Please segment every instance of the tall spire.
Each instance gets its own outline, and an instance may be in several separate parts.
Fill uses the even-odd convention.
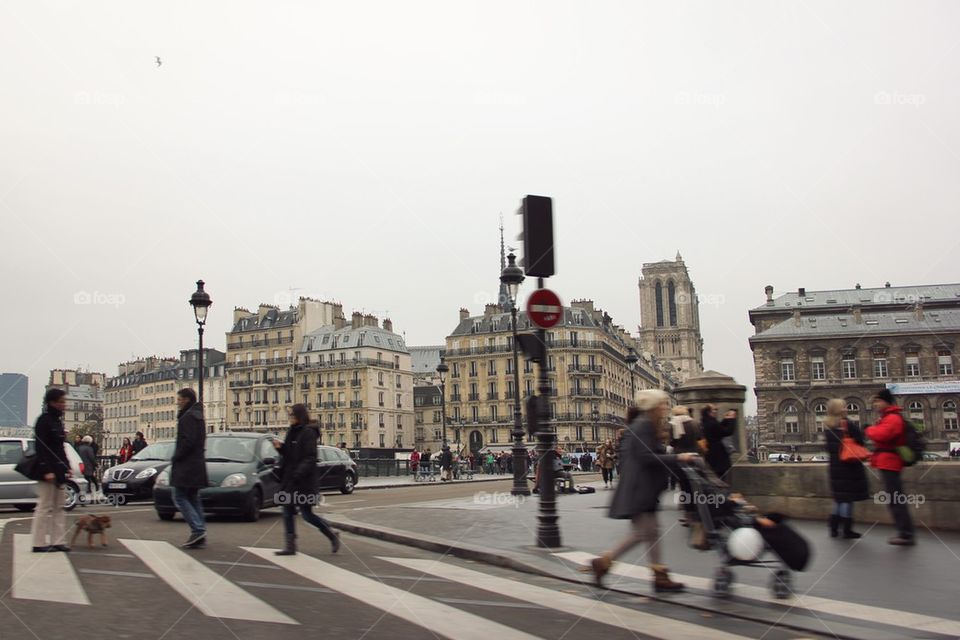
[[[506,258],[504,236],[503,217],[501,212],[500,217],[500,224],[499,228],[500,234],[500,273],[502,274],[506,266]],[[510,308],[511,303],[506,285],[502,281],[500,284],[497,302],[501,309],[506,310]]]

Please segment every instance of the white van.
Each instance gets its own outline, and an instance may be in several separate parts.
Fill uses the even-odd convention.
[[[772,453],[768,455],[768,463],[783,462],[790,462],[790,454],[784,453]]]

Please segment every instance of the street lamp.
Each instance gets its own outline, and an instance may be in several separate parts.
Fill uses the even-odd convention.
[[[629,368],[631,384],[631,399],[630,404],[632,405],[635,401],[635,383],[634,374],[635,366],[639,359],[633,347],[631,347],[628,354],[625,358],[625,362]]]
[[[528,456],[526,448],[523,443],[524,434],[521,415],[518,345],[517,320],[517,298],[520,285],[525,279],[524,272],[516,263],[516,256],[511,252],[508,257],[508,265],[503,269],[500,280],[507,288],[509,297],[512,325],[513,368],[514,380],[514,427],[512,435],[514,442],[512,457],[514,481],[510,494],[526,496],[531,495],[526,480]]]
[[[440,378],[442,427],[442,445],[447,445],[446,421],[445,402],[445,378],[449,368],[441,358],[441,362],[437,365],[436,370]]]
[[[203,408],[203,376],[204,372],[203,357],[203,336],[208,310],[212,303],[212,301],[208,293],[204,291],[204,280],[197,280],[197,289],[190,298],[189,302],[194,309],[195,319],[198,326],[199,345],[198,356],[198,398],[201,408]]]

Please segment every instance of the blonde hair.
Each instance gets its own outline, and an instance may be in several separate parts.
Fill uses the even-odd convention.
[[[837,428],[847,416],[846,404],[844,400],[839,398],[833,398],[828,401],[827,406],[827,414],[824,423],[829,428]]]
[[[669,396],[661,390],[655,389],[641,390],[638,394],[636,406],[642,411],[648,411],[665,402],[669,402]]]
[[[673,407],[671,411],[671,416],[689,416],[689,412],[687,407],[683,405],[678,405]]]

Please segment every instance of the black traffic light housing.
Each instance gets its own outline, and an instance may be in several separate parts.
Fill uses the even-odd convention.
[[[549,277],[555,274],[552,208],[552,199],[548,197],[529,195],[524,198],[520,213],[523,217],[523,228],[522,237],[524,244],[523,269],[528,276],[541,277]]]
[[[542,364],[545,359],[545,346],[537,333],[522,333],[517,335],[518,346],[528,360],[533,362]]]

